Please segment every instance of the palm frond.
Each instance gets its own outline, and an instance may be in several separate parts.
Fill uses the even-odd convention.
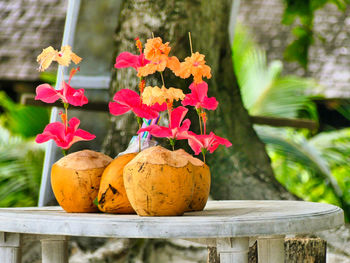
[[[313,192],[320,190],[322,193],[317,201],[323,200],[319,198],[323,195],[329,194],[324,188],[329,188],[335,197],[328,196],[325,200],[337,200],[336,204],[342,206],[350,220],[350,195],[347,181],[350,183],[350,172],[349,155],[350,141],[349,137],[350,129],[346,129],[327,133],[322,133],[308,140],[301,134],[293,131],[289,133],[287,129],[277,129],[266,127],[256,127],[259,136],[268,147],[270,155],[276,154],[280,157],[275,159],[280,163],[276,165],[284,165],[284,177],[292,176],[293,170],[300,174],[304,172],[308,174],[308,179],[303,182],[303,178],[299,178],[299,182],[293,181],[294,184],[299,184],[299,190],[305,192],[306,188]],[[336,172],[336,167],[340,167],[342,173]],[[295,190],[298,187],[292,186]],[[275,169],[275,171],[280,170],[282,169]],[[293,176],[300,176],[295,174]]]
[[[14,103],[4,92],[0,92],[0,105],[4,110],[5,112],[2,117],[1,121],[13,134],[28,138],[32,137],[42,132],[45,126],[45,125],[49,123],[49,109],[40,107],[26,106]]]
[[[0,207],[17,206],[31,206],[36,205],[40,184],[41,172],[44,153],[42,147],[37,145],[31,140],[27,140],[20,137],[12,136],[8,130],[0,126]]]
[[[235,39],[233,47],[233,57],[234,67],[237,78],[242,94],[242,98],[245,106],[252,115],[274,116],[278,117],[295,118],[298,116],[298,112],[302,110],[308,112],[310,117],[317,118],[316,109],[307,92],[316,87],[317,83],[310,79],[301,78],[294,76],[282,77],[281,74],[283,66],[280,61],[274,61],[268,66],[266,60],[266,56],[265,51],[256,46],[246,29],[242,25],[238,24],[236,28]]]

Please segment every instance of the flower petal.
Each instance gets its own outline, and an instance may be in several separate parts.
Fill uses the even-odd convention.
[[[158,112],[161,112],[167,110],[167,105],[168,104],[164,103],[160,105],[158,104],[160,103],[156,103],[150,107],[152,108],[152,109]]]
[[[171,129],[170,129],[167,127],[155,125],[151,125],[147,127],[141,129],[137,132],[138,134],[142,132],[148,131],[152,136],[166,138],[171,138],[172,136],[172,134]]]
[[[123,105],[126,105],[130,107],[134,107],[139,105],[140,103],[140,98],[137,92],[134,91],[129,89],[121,89],[114,95],[113,100]]]
[[[121,68],[132,67],[136,69],[137,69],[139,62],[139,56],[137,55],[135,55],[129,52],[121,52],[116,59],[116,62],[114,66],[116,68]]]
[[[80,125],[80,120],[78,118],[74,117],[70,119],[69,122],[69,127],[74,131],[76,131],[77,130],[79,125]]]
[[[42,143],[47,141],[51,139],[53,139],[56,141],[63,141],[65,136],[65,125],[59,122],[52,122],[54,123],[49,123],[45,128],[42,134],[37,135],[35,141],[38,143]]]
[[[84,130],[80,129],[78,129],[75,133],[75,137],[82,138],[79,140],[91,140],[97,137],[95,135],[88,132]]]
[[[191,149],[195,152],[195,155],[197,155],[201,153],[202,149],[203,147],[204,149],[204,147],[201,141],[197,136],[200,136],[195,134],[195,135],[190,136],[188,139],[189,147],[190,145]]]
[[[215,97],[209,97],[211,98],[206,97],[206,99],[205,97],[201,104],[201,107],[209,110],[215,110],[217,108],[218,104],[218,102]]]
[[[77,90],[73,88],[65,82],[63,82],[65,94],[65,97],[68,103],[74,106],[81,106],[88,103],[88,99],[87,98],[84,94],[84,89],[79,89]]]
[[[110,102],[109,105],[109,110],[111,114],[116,116],[121,115],[131,110],[131,108],[129,106],[120,104],[121,103],[114,102]]]
[[[171,112],[170,120],[171,119],[169,128],[171,128],[171,129],[179,127],[183,119],[187,113],[188,111],[188,109],[184,107],[180,106],[176,108]]]
[[[136,107],[133,107],[132,110],[135,114],[136,115],[141,118],[152,119],[157,118],[159,114],[157,114],[159,113],[151,108],[151,107],[144,104],[140,105]]]
[[[58,100],[60,97],[59,93],[53,87],[48,84],[40,84],[36,89],[36,93],[35,100],[40,100],[47,103],[52,103]]]

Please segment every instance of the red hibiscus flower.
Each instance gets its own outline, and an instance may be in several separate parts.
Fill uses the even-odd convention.
[[[51,139],[55,141],[57,146],[66,149],[70,148],[72,144],[79,141],[86,140],[93,140],[96,136],[88,132],[78,128],[80,121],[78,118],[73,117],[69,122],[67,128],[62,122],[56,122],[48,124],[45,128],[42,134],[37,135],[35,141],[38,143],[43,143]]]
[[[191,91],[191,93],[186,95],[185,99],[182,101],[182,105],[186,106],[189,105],[196,107],[197,109],[202,108],[210,110],[214,110],[218,107],[218,103],[215,97],[208,98],[207,94],[208,90],[208,86],[206,82],[202,81],[200,84],[192,83],[189,87]]]
[[[212,153],[217,149],[219,145],[226,145],[224,146],[229,147],[232,145],[227,139],[220,137],[216,135],[212,132],[208,135],[198,135],[192,132],[188,132],[188,141],[190,146],[195,153],[197,155],[202,152],[202,150],[211,152]]]
[[[151,62],[145,58],[144,54],[142,53],[139,55],[135,55],[129,52],[121,52],[116,59],[116,62],[114,66],[116,68],[121,68],[132,67],[137,70],[138,70],[138,68],[142,67]]]
[[[115,94],[113,100],[116,102],[110,102],[109,107],[110,113],[114,115],[121,115],[129,111],[133,111],[135,115],[141,118],[153,119],[158,117],[160,111],[166,110],[166,103],[159,105],[158,103],[152,106],[148,106],[142,103],[139,96],[136,92],[129,89],[122,89]]]
[[[55,90],[53,87],[48,84],[43,84],[39,85],[36,89],[36,95],[35,99],[40,100],[47,103],[52,103],[58,100],[58,99],[62,99],[63,103],[67,103],[72,105],[75,106],[81,106],[88,103],[88,100],[84,94],[84,89],[79,89],[77,90],[73,88],[67,83],[63,81],[62,83],[63,87],[59,90]]]
[[[189,129],[191,123],[189,119],[183,120],[188,111],[188,109],[182,106],[175,108],[170,114],[169,127],[167,127],[156,125],[151,125],[145,128],[139,129],[138,134],[142,132],[148,131],[152,136],[159,137],[164,137],[170,139],[188,139],[187,133]]]

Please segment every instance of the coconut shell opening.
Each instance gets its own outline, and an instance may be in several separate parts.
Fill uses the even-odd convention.
[[[75,152],[68,155],[62,158],[58,161],[56,163],[58,166],[70,169],[81,170],[86,170],[106,167],[113,159],[110,157],[102,153],[93,151],[91,150],[84,150],[76,152]]]
[[[175,167],[183,167],[190,163],[195,166],[201,166],[205,164],[199,159],[194,157],[182,149],[177,150],[175,151],[171,151],[160,146],[154,146],[142,151],[141,153],[136,156],[133,160],[129,162],[129,164],[140,163],[144,163],[162,165],[167,165]]]

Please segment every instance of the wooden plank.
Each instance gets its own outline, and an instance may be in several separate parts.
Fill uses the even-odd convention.
[[[21,261],[21,235],[18,233],[12,233],[0,232],[0,262],[13,263],[20,263]]]
[[[217,239],[217,251],[220,256],[220,263],[248,263],[249,242],[249,238],[247,237],[239,237],[235,238],[221,238]]]
[[[284,262],[284,256],[285,258],[284,249],[284,236],[282,235],[280,236],[267,236],[258,238],[258,262],[279,263]]]
[[[42,251],[42,263],[68,263],[68,250],[67,237],[63,236],[48,236],[46,237],[42,237],[41,239]]]

